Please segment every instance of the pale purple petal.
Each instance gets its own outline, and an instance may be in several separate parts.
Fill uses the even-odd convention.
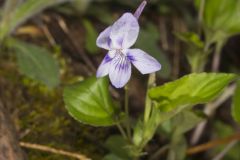
[[[110,50],[111,46],[110,48],[111,44],[111,40],[109,36],[110,36],[111,28],[111,26],[109,26],[109,27],[105,29],[105,30],[101,32],[97,39],[96,43],[98,47],[103,48],[107,50]]]
[[[115,51],[109,51],[107,55],[105,56],[103,60],[99,66],[97,70],[96,77],[102,77],[106,76],[109,72],[109,70],[111,63],[112,60],[115,55]]]
[[[111,66],[109,71],[109,75],[111,83],[117,88],[121,88],[129,81],[131,74],[131,64],[129,60],[128,60],[126,56],[120,54],[116,54],[116,55],[111,62]]]
[[[137,19],[130,13],[124,13],[112,26],[110,37],[111,39],[113,44],[112,44],[115,49],[118,49],[129,48],[136,42],[139,32],[139,25]]]
[[[141,14],[147,3],[147,1],[143,1],[139,6],[135,12],[134,15],[137,19],[139,18]]]
[[[147,74],[155,72],[161,69],[161,64],[154,58],[143,51],[139,49],[129,49],[127,53],[127,56],[128,58],[139,71],[143,74]]]

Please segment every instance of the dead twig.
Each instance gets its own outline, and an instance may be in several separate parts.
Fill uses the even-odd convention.
[[[238,140],[235,140],[233,141],[226,146],[222,152],[221,152],[212,159],[215,160],[220,160],[227,154],[230,149],[232,149],[232,147],[233,147],[237,144]]]
[[[15,33],[17,35],[29,35],[33,37],[38,37],[43,35],[42,30],[36,26],[32,25],[24,25],[26,26],[22,26],[17,29]]]
[[[187,150],[187,154],[190,155],[205,151],[209,149],[217,146],[223,144],[231,143],[233,141],[240,140],[240,133],[237,133],[233,135],[225,138],[214,140],[207,143],[203,144],[190,148]]]
[[[77,153],[70,152],[59,149],[57,149],[50,147],[42,145],[29,143],[25,142],[20,142],[20,146],[26,148],[38,150],[47,152],[57,154],[66,156],[78,159],[79,160],[91,160],[91,159],[84,155]]]
[[[51,34],[47,26],[48,25],[42,24],[41,27],[46,37],[51,45],[54,46],[56,45],[56,41],[55,40]]]

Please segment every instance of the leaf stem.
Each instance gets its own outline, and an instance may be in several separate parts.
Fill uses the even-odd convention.
[[[149,75],[147,90],[146,95],[145,104],[144,119],[144,123],[148,123],[147,122],[149,119],[152,109],[152,102],[148,95],[148,90],[154,86],[155,86],[156,75],[157,74],[153,73]]]
[[[222,41],[218,41],[216,44],[216,48],[214,54],[212,65],[212,70],[213,72],[217,72],[220,64],[221,52],[222,46],[223,48],[224,42]]]
[[[118,128],[120,132],[124,139],[128,140],[127,134],[125,132],[123,128],[120,123],[117,123],[116,125]]]
[[[129,139],[130,141],[131,139],[131,128],[130,126],[131,122],[130,124],[129,109],[129,105],[128,107],[129,101],[129,95],[128,90],[129,92],[128,85],[127,85],[124,87],[125,91],[125,95],[124,102],[125,102],[124,106],[126,117],[126,124],[127,136]]]
[[[198,17],[199,29],[199,33],[201,33],[202,25],[203,18],[204,14],[205,2],[205,0],[201,0],[200,5],[200,7]]]

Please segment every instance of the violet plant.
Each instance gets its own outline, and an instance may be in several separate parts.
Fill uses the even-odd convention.
[[[104,58],[97,71],[96,78],[95,76],[66,87],[64,91],[64,101],[69,114],[79,122],[94,126],[116,126],[121,134],[111,136],[107,141],[112,152],[104,158],[106,159],[121,159],[125,160],[136,159],[147,154],[144,150],[146,146],[156,133],[159,128],[164,128],[166,122],[172,122],[172,131],[172,141],[167,145],[173,148],[177,145],[187,146],[182,135],[193,127],[202,120],[191,110],[197,104],[205,104],[217,98],[221,94],[227,85],[237,79],[236,74],[216,73],[193,73],[171,82],[165,83],[164,85],[156,86],[156,75],[154,72],[161,70],[161,65],[156,59],[139,49],[130,49],[137,40],[139,29],[138,19],[147,3],[147,1],[143,1],[134,14],[126,12],[112,25],[108,27],[101,33],[97,39],[97,46],[109,51]],[[128,91],[132,87],[127,85],[131,75],[131,63],[143,74],[147,74],[152,73],[149,76],[145,101],[145,108],[144,113],[135,118],[129,113],[129,98]],[[109,75],[109,78],[115,89],[124,87],[125,91],[123,108],[118,100],[112,98],[109,88],[110,87],[107,75]],[[173,154],[171,148],[168,157],[174,157],[178,159],[184,159],[186,151],[186,147]],[[119,151],[112,150],[111,146],[119,146]],[[119,140],[124,141],[118,144]]]
[[[97,77],[101,77],[105,76],[109,73],[110,80],[115,88],[120,88],[124,86],[129,81],[131,74],[131,63],[143,74],[147,74],[155,72],[161,69],[161,66],[157,60],[139,49],[128,49],[136,42],[139,32],[139,25],[137,20],[140,16],[147,2],[144,0],[137,10],[134,15],[128,12],[123,14],[113,25],[108,27],[101,33],[97,39],[97,46],[105,49],[109,50],[108,54],[104,58],[97,71]]]

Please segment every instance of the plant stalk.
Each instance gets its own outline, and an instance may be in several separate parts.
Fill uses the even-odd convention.
[[[155,86],[156,76],[156,75],[157,74],[153,73],[149,75],[148,84],[146,94],[145,104],[144,119],[144,123],[146,124],[149,119],[152,109],[152,102],[148,95],[148,90],[153,87]]]
[[[198,29],[199,33],[200,34],[201,34],[202,24],[204,13],[205,4],[205,0],[201,0],[200,5],[200,7],[198,16],[199,30]]]
[[[128,106],[129,102],[129,95],[128,91],[129,92],[128,86],[127,84],[124,88],[125,90],[125,95],[124,102],[125,102],[124,106],[126,117],[126,124],[127,136],[130,141],[131,139],[131,128],[130,123],[131,125],[130,121],[129,108],[129,104]]]
[[[127,134],[125,132],[123,128],[120,123],[117,123],[116,125],[118,128],[120,132],[124,139],[128,140]]]
[[[221,55],[221,50],[224,44],[224,42],[220,41],[219,40],[216,44],[216,48],[214,54],[212,66],[212,70],[213,72],[217,72],[219,68]]]

